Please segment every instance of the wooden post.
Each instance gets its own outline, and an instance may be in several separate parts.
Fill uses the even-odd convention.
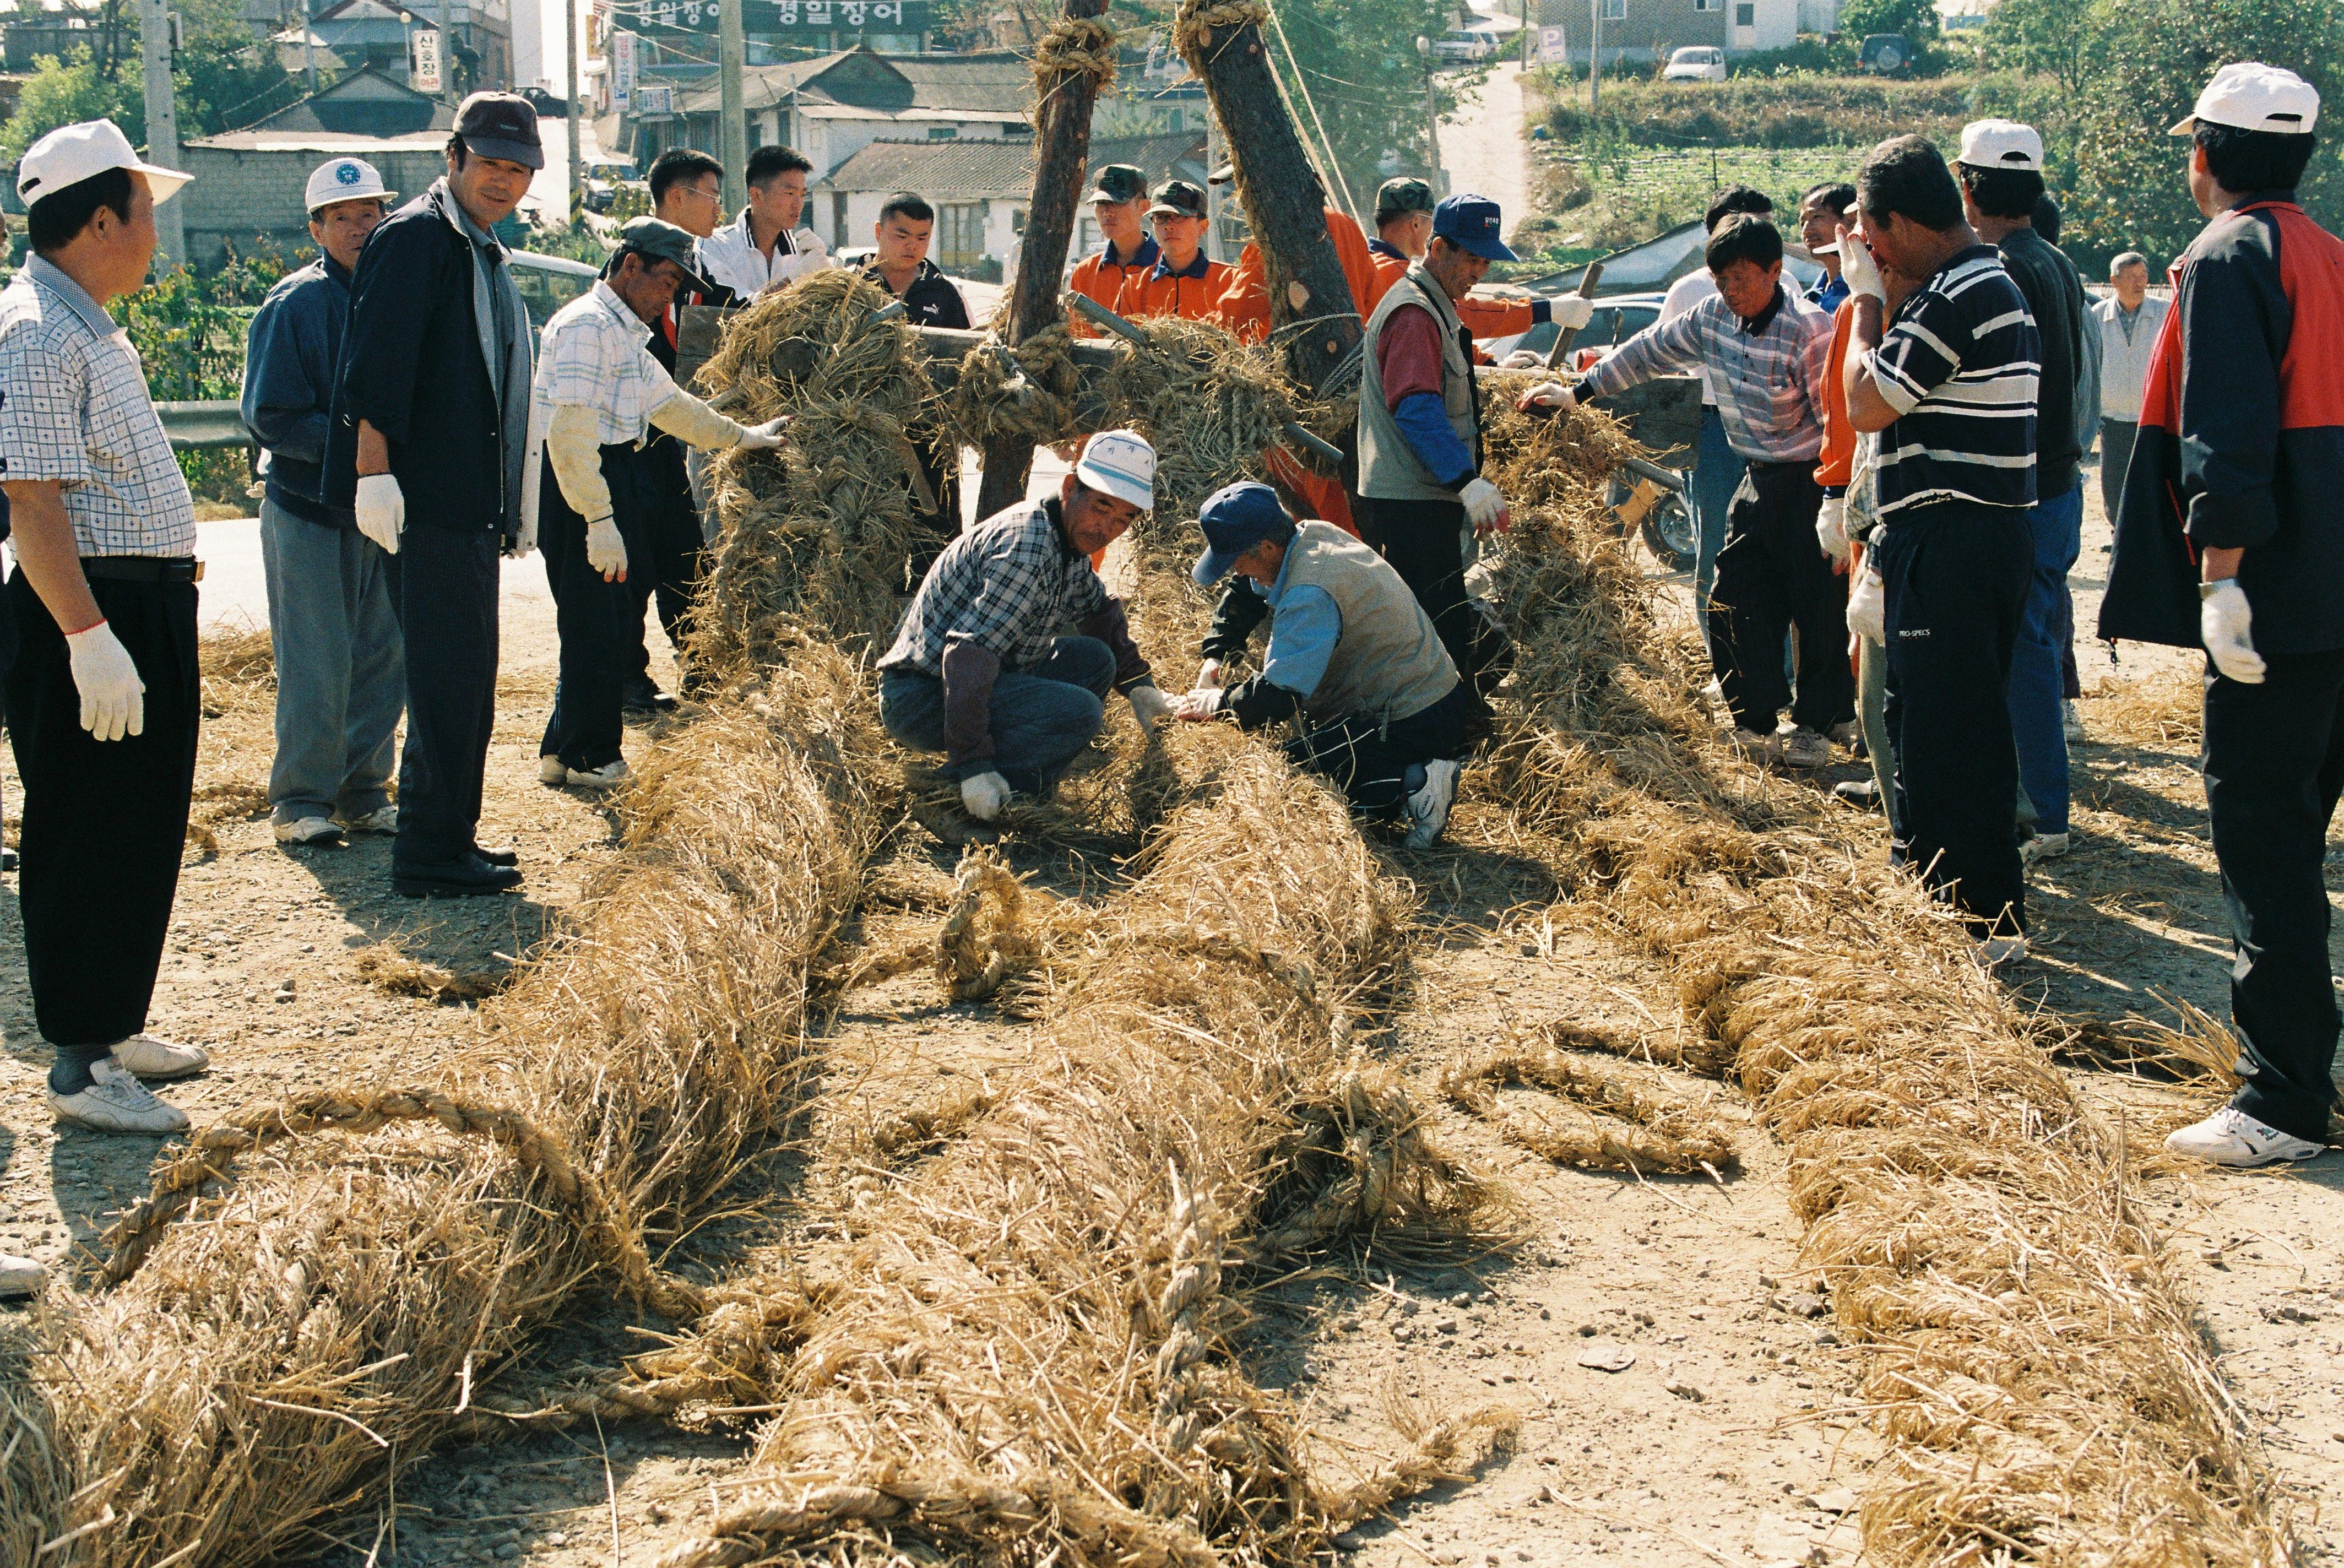
[[[1207,28],[1196,25],[1199,13],[1227,7],[1183,0],[1175,35],[1185,58],[1204,84],[1236,172],[1237,187],[1264,259],[1273,327],[1325,316],[1311,329],[1285,334],[1288,371],[1305,390],[1315,393],[1358,341],[1362,326],[1325,220],[1326,197],[1280,96],[1256,20]]]
[[[1001,336],[1009,344],[1022,343],[1063,319],[1058,296],[1079,200],[1086,189],[1091,120],[1100,79],[1086,69],[1064,69],[1037,76],[1038,104],[1036,129],[1036,172],[1019,258]],[[1006,436],[985,446],[976,515],[986,518],[1024,497],[1032,459],[1032,442]],[[1063,15],[1069,20],[1097,18],[1106,11],[1106,0],[1064,0]]]

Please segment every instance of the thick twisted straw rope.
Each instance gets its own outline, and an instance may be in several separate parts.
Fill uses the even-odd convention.
[[[1574,1059],[1549,1047],[1498,1047],[1450,1063],[1441,1074],[1440,1089],[1451,1100],[1493,1125],[1507,1141],[1556,1162],[1588,1168],[1687,1173],[1703,1169],[1714,1174],[1737,1161],[1730,1131],[1693,1103],[1651,1092],[1609,1067]],[[1510,1113],[1498,1102],[1490,1086],[1507,1081],[1547,1091],[1631,1125],[1618,1131],[1590,1117],[1585,1127],[1565,1130],[1542,1118]]]
[[[842,990],[874,984],[924,966],[932,966],[940,986],[953,1003],[982,1000],[995,995],[1012,976],[1036,969],[1043,960],[1043,938],[1029,913],[1025,888],[996,850],[987,845],[968,846],[958,867],[954,898],[934,940],[916,944],[864,961],[841,981]],[[979,932],[976,919],[989,901],[998,915],[990,928]]]
[[[1032,66],[1037,91],[1046,96],[1062,85],[1061,74],[1076,73],[1091,76],[1102,91],[1114,81],[1116,73],[1116,34],[1103,19],[1086,17],[1061,17],[1036,44]]]
[[[1193,1391],[1190,1371],[1206,1358],[1209,1347],[1203,1331],[1203,1313],[1218,1293],[1220,1282],[1220,1229],[1203,1193],[1188,1187],[1176,1166],[1169,1168],[1174,1202],[1168,1226],[1172,1249],[1169,1276],[1157,1306],[1167,1330],[1154,1364],[1158,1387],[1154,1415],[1167,1431],[1167,1451],[1175,1455],[1186,1452],[1202,1433],[1204,1417],[1188,1407]]]
[[[1195,66],[1210,46],[1212,34],[1222,28],[1238,29],[1268,21],[1269,8],[1259,0],[1230,0],[1227,3],[1206,5],[1197,0],[1185,0],[1176,17],[1173,37],[1176,49]]]

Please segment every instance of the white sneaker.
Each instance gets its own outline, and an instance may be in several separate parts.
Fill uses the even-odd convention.
[[[1860,739],[1860,731],[1856,721],[1851,720],[1834,724],[1828,733],[1829,738],[1834,744],[1852,752]]]
[[[186,1114],[153,1095],[127,1070],[108,1057],[93,1064],[93,1083],[69,1097],[49,1091],[46,1098],[57,1121],[101,1132],[162,1137],[185,1131],[189,1124]]]
[[[2200,1121],[2169,1134],[2164,1146],[2172,1153],[2229,1168],[2249,1168],[2280,1161],[2309,1159],[2326,1152],[2323,1145],[2288,1135],[2228,1105]]]
[[[349,832],[389,835],[396,834],[398,826],[398,805],[389,804],[356,816],[344,816],[338,819],[340,825]]]
[[[203,1048],[174,1042],[142,1033],[117,1043],[111,1048],[114,1061],[141,1079],[167,1080],[187,1077],[202,1071],[208,1067],[208,1054]]]
[[[2062,700],[2063,726],[2066,739],[2071,744],[2084,744],[2089,737],[2075,702],[2071,700]]]
[[[2022,864],[2028,865],[2063,855],[2070,849],[2070,835],[2066,832],[2050,834],[2037,834],[2024,841],[2020,846]]]
[[[1729,742],[1745,759],[1761,764],[1780,760],[1783,749],[1782,737],[1773,733],[1765,733],[1738,727],[1730,733]]]
[[[1427,780],[1424,785],[1409,796],[1407,810],[1412,824],[1405,841],[1411,849],[1427,849],[1441,837],[1453,804],[1460,764],[1454,760],[1440,759],[1426,763]]]
[[[1832,755],[1832,742],[1826,735],[1805,727],[1795,727],[1777,733],[1778,754],[1786,765],[1801,769],[1813,769],[1829,765]]]
[[[344,843],[342,829],[324,816],[308,816],[295,821],[276,823],[273,827],[274,837],[278,844],[298,846],[336,846]]]
[[[608,790],[626,782],[631,776],[631,771],[624,759],[618,759],[597,769],[590,770],[570,769],[566,770],[566,782],[570,786],[592,790]]]
[[[18,1298],[36,1294],[42,1290],[45,1278],[44,1266],[32,1259],[0,1253],[0,1299]]]
[[[1982,966],[1989,970],[2027,957],[2028,948],[2025,936],[1986,937],[1974,944],[1974,950]]]
[[[563,786],[568,783],[570,771],[558,755],[541,755],[539,764],[539,780],[541,784],[556,787]]]

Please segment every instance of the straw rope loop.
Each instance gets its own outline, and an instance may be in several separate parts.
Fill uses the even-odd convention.
[[[1639,1084],[1611,1065],[1576,1060],[1551,1047],[1498,1047],[1452,1060],[1444,1069],[1440,1082],[1443,1095],[1494,1127],[1505,1140],[1556,1162],[1583,1168],[1716,1175],[1738,1161],[1733,1141],[1724,1124],[1691,1100],[1677,1098]],[[1563,1128],[1546,1118],[1510,1111],[1498,1102],[1491,1087],[1509,1082],[1547,1092],[1630,1126],[1622,1130],[1589,1115],[1582,1125]]]
[[[1189,1408],[1194,1391],[1191,1371],[1204,1361],[1208,1346],[1202,1326],[1204,1314],[1221,1285],[1220,1229],[1204,1195],[1186,1184],[1176,1164],[1167,1166],[1174,1198],[1167,1225],[1171,1253],[1168,1277],[1155,1305],[1157,1318],[1167,1325],[1167,1335],[1158,1351],[1154,1368],[1158,1388],[1154,1414],[1167,1431],[1167,1450],[1175,1456],[1188,1451],[1202,1432],[1203,1418]]]
[[[1116,76],[1116,34],[1101,18],[1061,16],[1036,44],[1032,66],[1037,94],[1045,97],[1064,85],[1071,75],[1090,76],[1097,91],[1104,92]]]
[[[1213,35],[1221,28],[1240,29],[1248,25],[1258,26],[1268,20],[1269,11],[1263,0],[1228,0],[1208,5],[1200,0],[1184,0],[1176,16],[1173,35],[1174,46],[1193,67],[1199,67],[1211,46]]]

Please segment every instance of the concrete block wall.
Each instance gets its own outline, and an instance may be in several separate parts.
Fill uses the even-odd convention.
[[[200,268],[219,264],[230,246],[244,249],[257,235],[270,239],[289,256],[310,246],[303,197],[308,174],[333,155],[311,150],[237,150],[189,146],[182,151],[187,169],[197,177],[175,199],[187,204],[181,217],[191,258]],[[379,168],[401,202],[421,193],[444,169],[444,157],[436,148],[360,154]]]

